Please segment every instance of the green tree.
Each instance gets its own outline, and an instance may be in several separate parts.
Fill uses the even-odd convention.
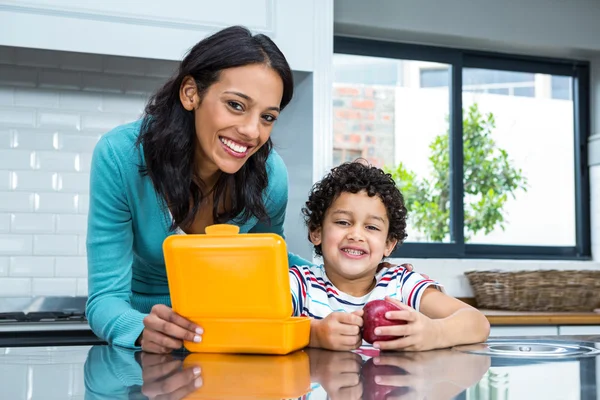
[[[473,104],[463,115],[464,173],[464,208],[465,242],[482,230],[487,235],[497,227],[505,228],[505,212],[503,209],[510,195],[513,199],[518,190],[527,191],[527,181],[521,170],[514,167],[506,151],[498,147],[492,137],[492,132],[495,128],[495,121],[492,112],[482,116],[477,104]],[[384,167],[385,171],[391,174],[404,196],[409,214],[409,223],[427,236],[429,241],[441,241],[449,237],[450,203],[450,167],[449,132],[437,136],[429,146],[430,152],[429,162],[432,168],[431,178],[420,178],[401,163],[394,167]]]

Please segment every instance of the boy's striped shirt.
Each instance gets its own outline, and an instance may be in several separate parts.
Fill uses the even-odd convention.
[[[306,316],[321,319],[333,312],[351,312],[362,309],[369,300],[383,299],[387,296],[398,299],[403,303],[419,311],[421,296],[427,287],[432,286],[443,291],[442,286],[438,283],[415,272],[410,272],[402,266],[398,266],[383,269],[377,273],[375,288],[365,296],[355,297],[340,291],[328,279],[323,266],[292,266],[289,271],[290,283],[293,301],[294,316]]]

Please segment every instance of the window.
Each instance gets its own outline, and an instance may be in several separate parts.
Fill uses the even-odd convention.
[[[418,257],[555,258],[585,259],[590,257],[589,188],[586,162],[589,112],[588,97],[589,66],[586,62],[537,58],[335,37],[333,102],[334,124],[333,160],[335,165],[361,157],[391,173],[405,197],[409,211],[408,238],[394,256]]]
[[[467,68],[463,70],[463,91],[498,94],[514,96],[535,97],[536,83],[536,78],[535,74],[518,72],[489,70],[485,69],[469,69]],[[420,71],[421,77],[421,87],[449,87],[449,78],[448,69],[431,69],[425,68]]]
[[[559,76],[551,76],[551,88],[552,98],[557,99],[572,100],[572,81],[571,77]]]

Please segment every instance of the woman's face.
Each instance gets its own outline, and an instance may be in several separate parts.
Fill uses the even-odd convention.
[[[180,99],[185,108],[194,112],[196,133],[198,142],[196,160],[201,180],[209,180],[218,170],[230,174],[236,173],[251,156],[269,139],[274,122],[278,118],[283,91],[283,84],[279,75],[270,67],[261,63],[222,70],[220,74],[219,80],[209,87],[202,99],[199,98],[196,84],[191,77],[185,78],[180,91]]]

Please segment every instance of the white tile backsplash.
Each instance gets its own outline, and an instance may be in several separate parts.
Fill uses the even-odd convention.
[[[76,173],[63,172],[59,174],[59,180],[61,184],[61,191],[64,192],[85,193],[89,192],[89,187],[90,175],[84,172]]]
[[[25,126],[34,126],[35,122],[35,118],[36,112],[31,110],[2,107],[0,110],[0,124],[14,126],[12,127]]]
[[[40,150],[55,150],[54,141],[54,136],[58,134],[53,129],[42,129],[21,128],[10,130],[9,144],[8,148],[12,148],[20,150],[27,150],[31,151]],[[0,148],[3,148],[1,144]]]
[[[0,279],[0,297],[28,297],[32,295],[31,289],[32,285],[31,278],[4,278]]]
[[[39,199],[36,210],[36,212],[47,213],[61,213],[74,214],[78,212],[79,195],[70,193],[39,193],[38,195]]]
[[[75,296],[77,292],[77,280],[74,278],[32,278],[32,296]]]
[[[160,80],[153,78],[133,78],[125,80],[124,89],[126,93],[137,94],[143,95],[155,89],[159,84]]]
[[[86,114],[82,116],[82,120],[81,124],[82,130],[88,130],[106,132],[123,123],[124,119],[122,116],[114,114],[103,115],[91,114]]]
[[[78,255],[78,243],[79,237],[76,235],[65,235],[37,234],[33,236],[33,254],[41,256],[59,256]]]
[[[12,190],[13,174],[15,174],[11,171],[5,170],[0,170],[0,191],[5,191]]]
[[[87,215],[81,214],[56,214],[56,232],[60,234],[85,234],[87,230]]]
[[[145,97],[140,95],[118,94],[104,94],[103,96],[102,111],[106,112],[123,113],[133,113],[142,114],[145,104]]]
[[[57,173],[41,171],[24,171],[14,171],[10,172],[11,176],[10,181],[10,189],[17,191],[23,191],[32,192],[37,190],[42,191],[54,191],[53,178]]]
[[[0,255],[31,255],[33,247],[33,239],[31,235],[17,234],[0,234]]]
[[[3,149],[7,149],[12,148],[13,136],[14,134],[12,130],[1,130],[0,128],[0,150]]]
[[[112,92],[115,93],[122,93],[126,79],[121,76],[102,73],[83,73],[82,80],[82,85],[83,89],[102,93]]]
[[[55,261],[53,257],[48,257],[26,256],[20,257],[16,256],[10,258],[9,276],[14,277],[30,277],[34,276],[41,277],[54,277],[54,267]]]
[[[56,277],[83,278],[87,276],[87,260],[85,256],[75,256],[71,257],[56,257],[55,274]]]
[[[95,93],[68,91],[67,90],[58,92],[59,98],[59,105],[61,109],[66,110],[89,111],[94,112],[98,112],[102,110],[102,97]]]
[[[47,90],[41,90],[37,88],[15,88],[14,95],[14,105],[24,107],[49,107],[53,108],[58,107],[59,101],[59,97],[57,91]]]
[[[87,270],[86,249],[87,215],[89,204],[89,174],[92,152],[101,135],[119,125],[140,117],[149,94],[161,85],[177,67],[176,62],[85,54],[1,47],[0,55],[0,297],[40,295],[87,295]]]
[[[0,170],[6,170],[10,171],[19,170],[28,170],[32,168],[32,152],[18,149],[0,149]]]
[[[8,274],[10,259],[8,256],[0,256],[0,277],[7,276]]]
[[[11,214],[11,233],[51,233],[55,232],[56,221],[55,221],[57,216],[53,214],[16,213]]]
[[[47,171],[62,172],[60,171],[69,172],[74,172],[79,169],[78,165],[79,161],[78,160],[80,155],[76,153],[72,153],[52,151],[37,151],[35,154],[35,163],[36,169],[41,169]]]
[[[57,133],[56,144],[57,148],[55,149],[67,152],[88,153],[92,153],[95,146],[99,139],[100,139],[101,135],[97,134],[75,134]]]
[[[79,195],[78,198],[78,213],[87,215],[88,214],[89,206],[89,195]]]
[[[0,233],[6,233],[10,232],[11,216],[10,214],[6,213],[0,213]]]
[[[79,130],[81,125],[81,116],[77,113],[73,113],[50,110],[42,110],[38,112],[38,126],[44,128],[68,128],[72,129]]]
[[[0,191],[0,212],[12,212],[33,212],[35,203],[35,194],[31,193],[24,193],[5,191]]]
[[[78,278],[77,281],[77,296],[87,296],[88,294],[88,285],[87,278]]]
[[[90,173],[91,168],[92,154],[88,153],[81,153],[83,154],[79,154],[78,162],[76,166],[77,171]]]
[[[83,256],[87,255],[87,249],[86,242],[87,236],[85,235],[79,235],[78,238],[78,253]]]

